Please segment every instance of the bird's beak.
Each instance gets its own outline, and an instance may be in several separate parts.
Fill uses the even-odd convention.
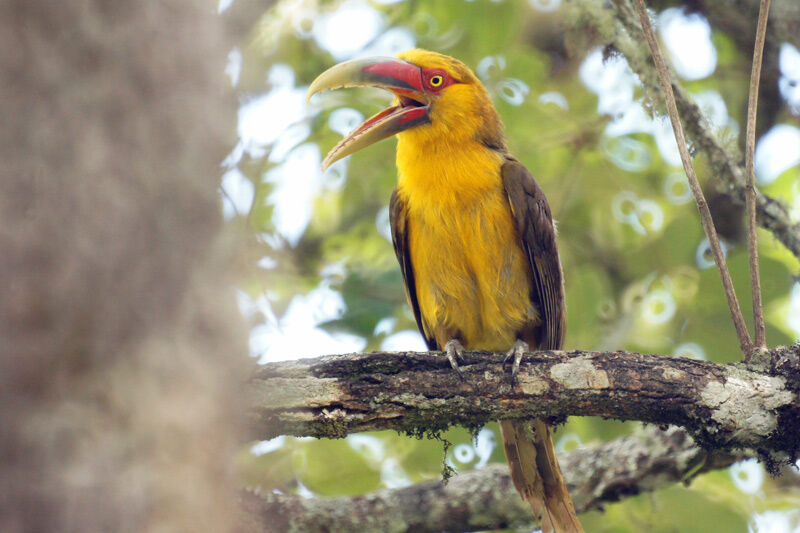
[[[429,99],[422,83],[422,70],[417,66],[395,58],[374,57],[348,61],[337,65],[324,72],[313,81],[309,88],[307,98],[321,91],[349,87],[365,86],[382,88],[395,93],[397,104],[371,117],[338,143],[328,154],[322,164],[323,170],[338,160],[376,142],[418,125],[430,122],[429,111]]]

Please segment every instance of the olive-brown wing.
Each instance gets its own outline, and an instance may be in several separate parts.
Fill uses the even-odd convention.
[[[546,349],[562,349],[566,330],[566,308],[562,272],[556,242],[556,232],[550,209],[544,193],[530,172],[519,161],[509,158],[501,169],[504,188],[509,201],[521,242],[526,254],[531,269],[532,283],[531,300],[534,307],[538,312],[540,321],[530,326],[535,335],[535,345],[531,348]]]

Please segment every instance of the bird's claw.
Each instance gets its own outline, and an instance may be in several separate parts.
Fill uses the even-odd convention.
[[[458,364],[458,359],[463,359],[464,346],[456,339],[451,339],[445,344],[444,349],[446,355],[452,367],[458,374],[461,379],[464,380],[464,376]]]
[[[503,362],[504,367],[513,356],[513,359],[511,373],[511,383],[512,387],[515,385],[521,361],[525,353],[529,351],[529,347],[527,343],[518,339],[509,351],[507,352]]]

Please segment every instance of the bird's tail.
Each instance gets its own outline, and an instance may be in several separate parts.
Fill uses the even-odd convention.
[[[528,421],[499,421],[501,432],[512,479],[518,492],[530,505],[536,518],[540,520],[543,533],[582,533],[583,529],[576,515],[571,497],[568,492],[558,464],[549,428],[545,421],[540,418]]]

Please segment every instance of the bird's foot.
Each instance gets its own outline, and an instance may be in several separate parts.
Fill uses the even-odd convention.
[[[463,358],[464,346],[456,339],[451,339],[445,344],[444,349],[446,355],[453,369],[458,373],[459,377],[463,380],[464,376],[458,364],[458,360]]]
[[[509,351],[507,352],[503,362],[504,368],[507,363],[513,357],[511,372],[511,382],[512,388],[515,384],[520,364],[525,353],[529,351],[529,347],[527,343],[519,339],[518,339]]]

